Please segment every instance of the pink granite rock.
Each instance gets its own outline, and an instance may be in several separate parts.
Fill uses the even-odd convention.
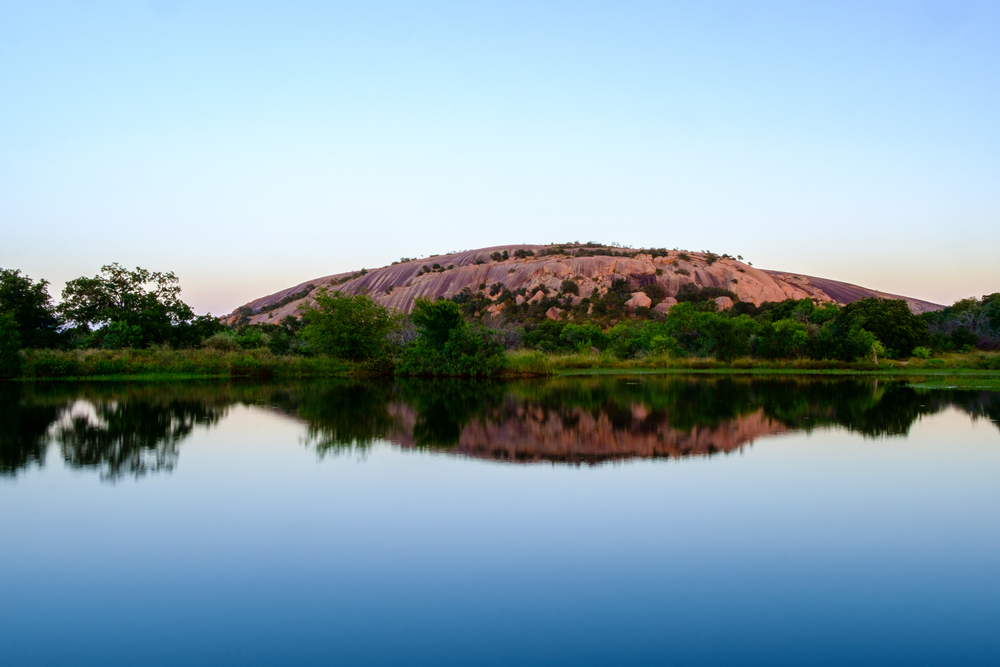
[[[578,256],[574,254],[589,249],[566,247],[571,251],[539,256],[548,246],[522,244],[479,249],[412,260],[370,270],[336,274],[310,280],[249,302],[245,306],[256,313],[250,318],[251,324],[278,321],[287,316],[299,317],[300,308],[312,302],[315,290],[321,288],[348,293],[366,292],[382,306],[409,313],[416,298],[448,298],[467,288],[476,293],[480,284],[500,283],[509,290],[532,289],[540,284],[557,292],[564,276],[572,276],[580,286],[580,295],[589,296],[596,287],[598,295],[605,294],[614,279],[625,277],[637,284],[657,284],[670,296],[675,296],[684,284],[728,289],[736,293],[740,300],[758,305],[768,301],[809,298],[821,302],[849,303],[868,296],[905,299],[913,312],[918,313],[941,309],[939,305],[915,299],[877,292],[856,285],[802,275],[757,269],[735,259],[719,257],[710,264],[704,253],[688,252],[688,260],[680,260],[675,252],[654,259],[648,254],[639,252],[634,258],[612,256],[611,252],[626,253],[628,249],[604,248],[608,255]],[[513,254],[517,249],[532,250],[536,255],[515,260]],[[507,250],[510,260],[494,261],[489,255]],[[276,307],[284,298],[304,292],[308,295]],[[238,321],[243,314],[235,310],[224,317],[225,321]],[[642,306],[647,296],[642,299],[630,302],[632,308]],[[536,301],[543,297],[537,290],[531,297]],[[433,270],[434,264],[454,269]],[[520,304],[525,300],[519,296],[515,301]]]
[[[634,292],[629,300],[625,304],[630,310],[634,310],[639,307],[651,307],[652,302],[649,296],[642,292]]]
[[[724,310],[728,309],[732,307],[734,303],[730,297],[724,296],[720,296],[715,299],[715,301],[718,306],[720,310]]]

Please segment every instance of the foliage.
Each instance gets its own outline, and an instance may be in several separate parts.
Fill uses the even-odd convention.
[[[12,377],[17,375],[20,371],[20,358],[19,351],[21,347],[21,339],[17,321],[13,313],[9,312],[0,312],[0,378]]]
[[[60,343],[59,328],[60,324],[47,289],[49,284],[47,280],[34,281],[17,270],[9,269],[0,269],[0,313],[8,313],[12,316],[21,345],[30,348],[58,347]]]
[[[929,341],[929,330],[926,321],[913,314],[905,301],[876,298],[865,298],[843,307],[831,322],[840,333],[861,329],[871,332],[885,347],[890,357],[910,357],[915,346],[924,345]]]
[[[973,346],[983,349],[1000,349],[1000,293],[992,293],[979,299],[971,298],[963,299],[940,311],[924,313],[920,316],[929,325],[931,346],[936,350],[945,351]]]
[[[751,344],[751,350],[754,356],[767,359],[796,358],[804,355],[808,345],[809,338],[807,325],[791,319],[782,319],[775,322],[765,321],[759,328],[755,339]]]
[[[28,379],[106,376],[152,376],[159,377],[182,376],[265,377],[276,376],[312,376],[345,374],[353,370],[351,366],[330,357],[274,355],[269,349],[223,351],[210,349],[184,350],[145,349],[107,350],[29,350],[24,352],[21,376]]]
[[[101,274],[90,278],[82,277],[69,281],[62,293],[63,301],[59,308],[60,313],[70,322],[86,329],[103,328],[112,322],[119,322],[130,327],[138,327],[140,334],[134,346],[172,342],[175,327],[195,319],[191,308],[180,299],[180,288],[177,277],[172,273],[151,272],[140,267],[132,272],[117,264],[102,266]],[[103,345],[104,334],[91,338],[94,344]]]
[[[139,347],[142,341],[142,331],[138,325],[130,325],[124,321],[112,321],[103,329],[101,339],[101,346],[105,349],[118,349]]]
[[[363,361],[386,355],[389,351],[388,337],[398,325],[399,319],[365,293],[350,295],[337,291],[331,292],[321,287],[314,296],[315,304],[305,307],[302,313],[303,326],[299,334],[312,351],[351,361]]]
[[[449,300],[432,301],[420,298],[416,301],[410,318],[418,333],[418,338],[402,350],[399,372],[408,375],[494,375],[500,373],[505,365],[504,346],[496,333],[479,325],[471,326],[463,319],[459,305]]]
[[[577,282],[571,279],[567,279],[562,281],[560,288],[560,291],[565,294],[579,295],[579,287]]]

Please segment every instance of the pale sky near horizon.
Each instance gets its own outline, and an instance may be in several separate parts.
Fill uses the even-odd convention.
[[[113,262],[178,273],[188,304],[220,315],[247,301],[318,276],[387,264],[398,258],[520,242],[595,241],[741,254],[757,266],[816,275],[942,303],[1000,290],[1000,4],[993,2],[719,2],[275,3],[156,0],[148,2],[11,2],[0,5],[0,264],[52,282],[56,299],[63,282]]]

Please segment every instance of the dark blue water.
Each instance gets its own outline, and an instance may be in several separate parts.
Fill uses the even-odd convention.
[[[498,664],[997,665],[1000,657],[1000,395],[975,392],[919,392],[902,384],[603,378],[496,385],[471,383],[244,385],[3,385],[0,432],[0,665],[47,665]]]

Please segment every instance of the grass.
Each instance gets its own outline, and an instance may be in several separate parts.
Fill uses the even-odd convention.
[[[986,353],[953,354],[937,359],[884,360],[878,365],[870,361],[852,362],[801,359],[795,360],[764,360],[744,358],[726,362],[708,358],[680,358],[667,355],[621,360],[608,353],[555,355],[536,352],[514,352],[508,358],[513,368],[538,375],[553,374],[563,375],[636,374],[686,374],[695,373],[718,374],[805,375],[876,375],[909,376],[965,375],[1000,378],[1000,354]]]
[[[718,374],[847,376],[852,375],[889,376],[913,378],[916,387],[931,388],[960,386],[1000,390],[1000,354],[979,352],[947,355],[933,360],[911,359],[905,362],[891,360],[880,363],[803,360],[761,360],[746,358],[725,362],[707,358],[681,358],[662,355],[622,360],[608,353],[558,355],[526,350],[508,352],[506,368],[499,377],[510,378],[561,375],[642,374]],[[323,356],[276,355],[265,349],[224,351],[206,349],[178,350],[79,350],[71,351],[31,350],[22,353],[22,379],[142,380],[146,381],[223,378],[271,378],[328,377],[371,374],[371,369]]]
[[[1000,376],[988,375],[971,375],[949,375],[930,378],[916,378],[906,386],[918,389],[968,389],[1000,392]]]
[[[327,357],[280,356],[263,349],[225,352],[205,349],[187,350],[75,350],[71,351],[33,350],[23,352],[21,379],[161,380],[254,377],[322,377],[350,375],[359,369],[354,365]]]

